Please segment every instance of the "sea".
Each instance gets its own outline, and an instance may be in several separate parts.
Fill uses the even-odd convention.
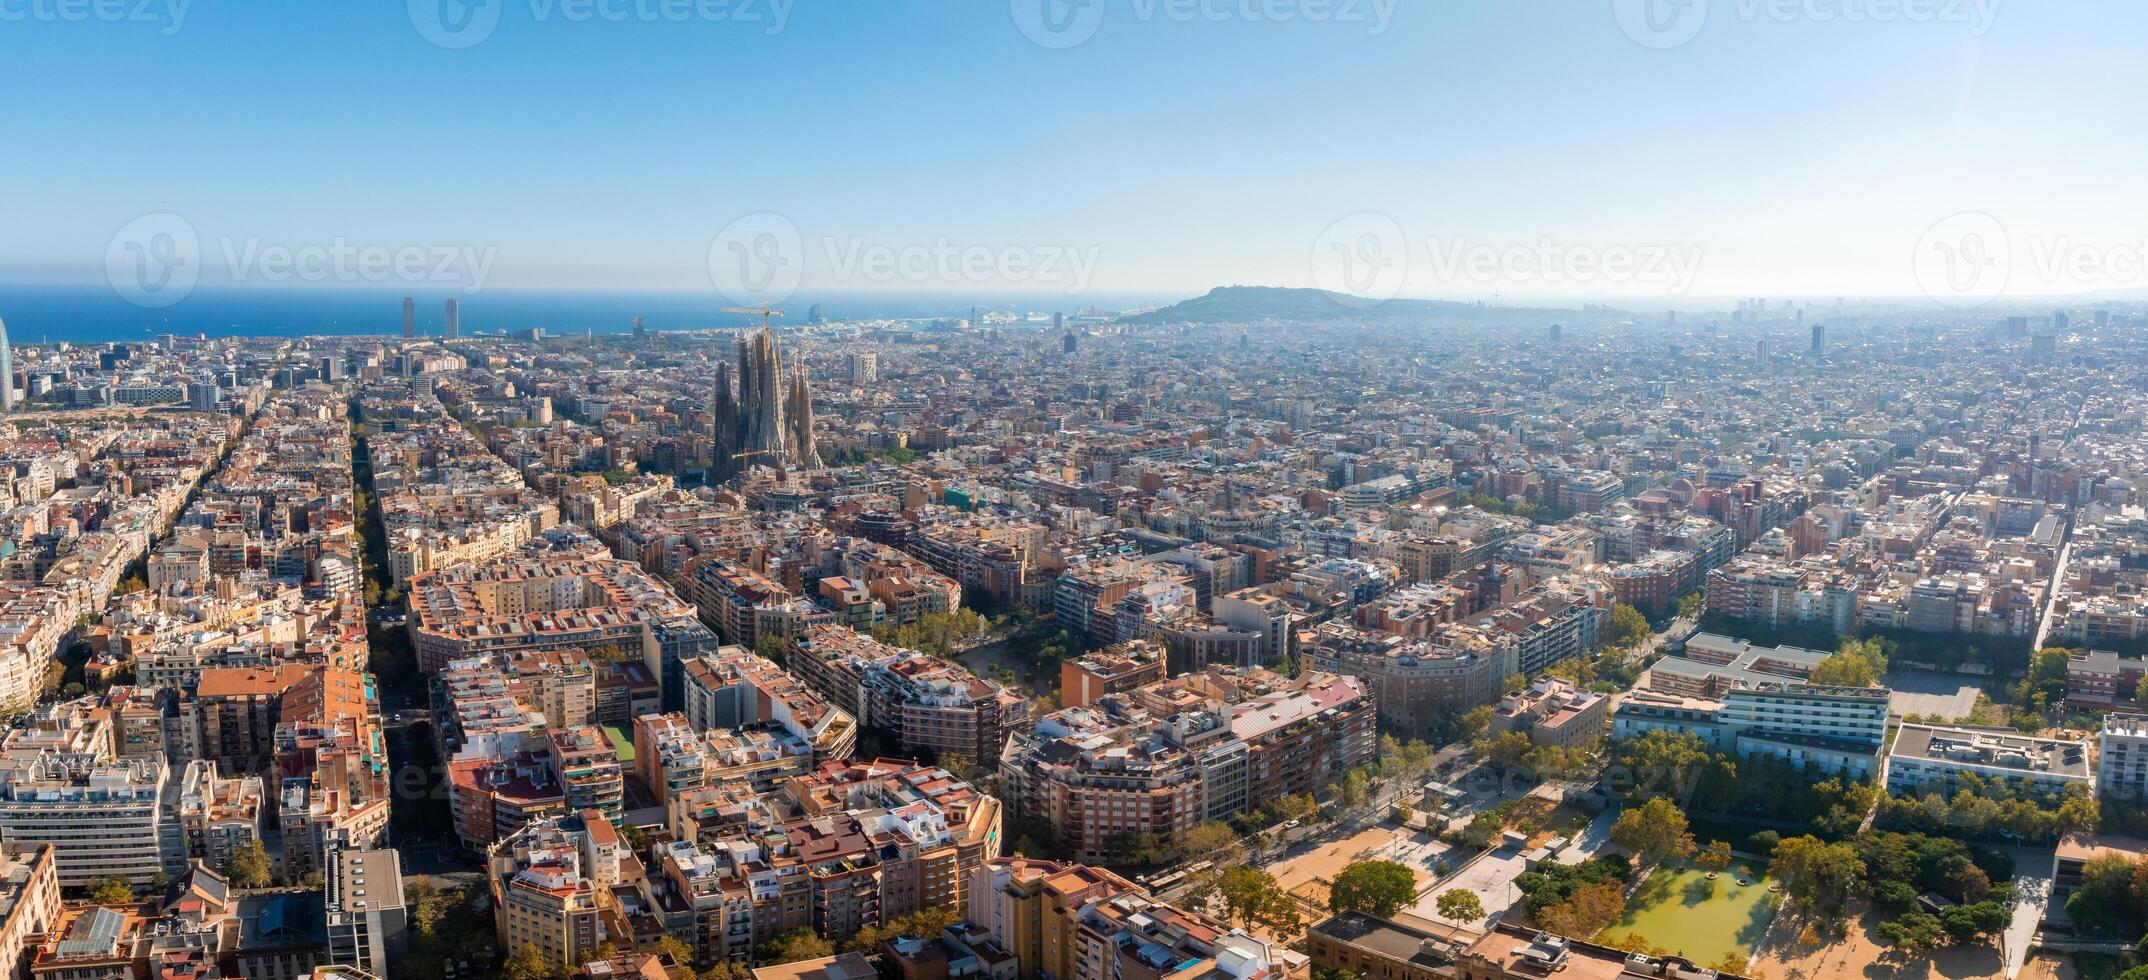
[[[151,339],[168,333],[187,337],[400,335],[402,297],[413,296],[420,335],[440,335],[446,298],[457,298],[462,332],[467,336],[541,328],[549,335],[628,332],[639,315],[649,330],[734,329],[758,324],[761,318],[722,312],[739,305],[713,292],[489,289],[473,294],[459,292],[411,293],[384,290],[294,286],[200,287],[172,306],[152,310],[134,304],[106,285],[0,284],[0,319],[17,346],[63,342],[93,344]],[[797,296],[785,301],[778,325],[806,325],[816,303],[826,321],[961,319],[973,312],[1042,316],[1131,309],[1171,302],[1178,297],[1089,294],[1070,297],[1063,294],[955,296],[922,294]]]

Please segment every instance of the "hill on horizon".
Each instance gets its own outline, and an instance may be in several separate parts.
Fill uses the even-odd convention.
[[[1433,319],[1485,321],[1523,319],[1575,319],[1586,315],[1586,310],[1509,307],[1439,300],[1395,299],[1378,302],[1313,288],[1254,286],[1222,286],[1208,293],[1170,306],[1122,318],[1124,322],[1152,324],[1245,322],[1262,320],[1305,321]]]

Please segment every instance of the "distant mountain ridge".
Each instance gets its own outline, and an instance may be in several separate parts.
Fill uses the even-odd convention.
[[[1510,320],[1518,318],[1580,318],[1584,310],[1494,306],[1440,300],[1396,299],[1378,302],[1313,288],[1250,286],[1224,286],[1174,305],[1122,318],[1124,322],[1153,324],[1246,322],[1265,320],[1288,321],[1389,320],[1415,318],[1461,320]]]

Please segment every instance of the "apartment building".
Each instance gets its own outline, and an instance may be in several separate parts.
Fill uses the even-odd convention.
[[[27,961],[39,938],[53,929],[61,917],[62,905],[55,847],[49,844],[19,846],[11,843],[0,849],[0,971],[12,977],[26,975]]]
[[[1521,691],[1506,695],[1492,711],[1489,730],[1494,734],[1523,733],[1534,745],[1575,749],[1604,738],[1610,697],[1599,692],[1583,690],[1562,679],[1546,677]]]
[[[1877,775],[1889,716],[1889,692],[1883,688],[1852,688],[1769,681],[1729,689],[1715,699],[1642,688],[1623,695],[1613,713],[1613,737],[1624,739],[1659,730],[1698,735],[1710,748],[1740,757],[1771,755],[1813,770],[1865,778]]]
[[[2112,712],[2105,715],[2098,737],[2097,783],[2101,793],[2110,799],[2136,805],[2148,800],[2148,714],[2133,712]]]
[[[883,728],[893,732],[904,749],[923,748],[977,762],[997,757],[1005,732],[1027,719],[1027,703],[1021,696],[997,682],[979,678],[961,666],[888,644],[840,626],[817,626],[798,640],[790,660],[790,670],[833,705],[855,717],[860,725]]]
[[[1075,707],[1091,704],[1106,694],[1128,691],[1165,679],[1166,658],[1162,646],[1154,641],[1131,641],[1083,656],[1061,661],[1059,702],[1062,707]]]
[[[399,855],[392,849],[346,849],[336,851],[324,868],[325,921],[328,937],[328,961],[381,977],[393,976],[392,964],[408,951],[410,915],[404,896]]]
[[[624,772],[619,760],[619,752],[602,729],[587,726],[548,729],[545,733],[552,768],[564,791],[567,808],[576,813],[597,812],[609,819],[617,819],[624,810]]]
[[[1103,860],[1133,834],[1176,840],[1198,824],[1255,809],[1285,795],[1319,793],[1352,768],[1371,761],[1376,752],[1376,708],[1369,687],[1357,677],[1310,672],[1290,680],[1265,671],[1230,672],[1218,669],[1103,697],[1096,704],[1063,709],[1012,735],[999,759],[1003,794],[1015,813],[1046,822],[1065,845],[1086,860]]]
[[[857,740],[857,721],[851,713],[836,706],[770,661],[738,646],[723,646],[713,655],[686,662],[683,718],[695,730],[774,727],[810,745],[815,763],[844,760],[852,754]]]
[[[1329,622],[1301,635],[1298,646],[1304,669],[1360,677],[1376,696],[1382,728],[1407,735],[1423,735],[1446,718],[1498,700],[1504,679],[1517,671],[1518,648],[1512,637],[1502,632],[1451,623],[1420,639],[1364,630],[1344,623]]]
[[[1765,647],[1713,633],[1699,633],[1687,639],[1681,653],[1660,659],[1642,680],[1641,685],[1661,692],[1706,698],[1718,697],[1731,690],[1771,682],[1802,682],[1830,653],[1791,646]]]
[[[2088,762],[2088,746],[2081,742],[2035,738],[2005,729],[1902,725],[1887,756],[1885,782],[1890,795],[1922,795],[1933,793],[1951,797],[1962,785],[1962,776],[1975,776],[1984,781],[2004,784],[2017,792],[2054,797],[2071,785],[2095,789],[2095,773]]]
[[[583,812],[533,823],[492,847],[487,855],[488,877],[493,903],[497,940],[501,949],[537,948],[547,959],[563,966],[582,962],[606,943],[632,939],[611,886],[620,883],[619,864],[630,859],[623,839],[601,813]]]

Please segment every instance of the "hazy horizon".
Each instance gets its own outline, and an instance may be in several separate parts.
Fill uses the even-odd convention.
[[[178,263],[200,283],[377,285],[717,292],[739,301],[849,292],[1176,297],[1232,283],[1326,288],[1389,297],[1693,307],[1736,296],[1901,298],[1960,291],[1981,267],[2005,272],[1968,290],[1976,301],[2135,292],[2148,285],[2148,245],[2132,218],[2148,197],[2122,164],[2143,142],[2134,82],[2147,74],[2133,48],[2148,9],[2001,5],[1996,0],[1893,7],[1724,0],[1658,8],[1670,21],[1634,20],[1650,0],[1437,5],[1025,0],[956,7],[926,3],[681,5],[507,1],[420,3],[256,9],[170,2],[161,21],[28,19],[10,27],[15,76],[68,99],[13,98],[2,111],[23,152],[0,159],[0,189],[13,233],[0,241],[0,282],[59,285],[131,278],[144,261]],[[421,258],[396,270],[308,262],[344,248]],[[1972,258],[1949,287],[1919,263]],[[754,261],[744,290],[722,266]]]

